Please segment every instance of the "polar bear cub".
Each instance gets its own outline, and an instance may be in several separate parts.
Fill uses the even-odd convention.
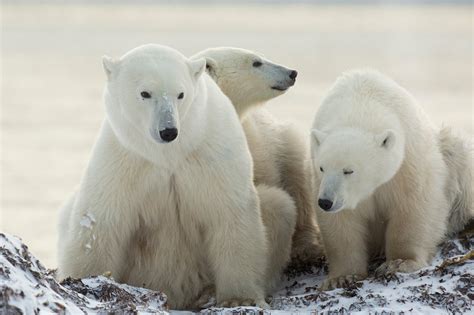
[[[324,99],[313,123],[312,138],[312,158],[315,187],[319,187],[317,215],[329,263],[329,276],[321,288],[326,289],[344,286],[349,282],[366,277],[368,260],[371,255],[385,252],[386,262],[377,269],[376,274],[399,272],[411,272],[428,265],[435,253],[437,245],[449,231],[448,226],[450,213],[455,197],[446,193],[446,186],[451,175],[443,153],[453,149],[448,143],[455,144],[449,136],[440,145],[439,130],[435,128],[423,110],[408,92],[388,78],[374,71],[352,71],[339,78]],[[472,204],[461,202],[464,215],[458,216],[466,220],[472,213]],[[465,172],[471,176],[470,165],[464,162]],[[457,197],[472,200],[469,193]],[[464,224],[457,222],[458,227]]]
[[[79,189],[76,194],[62,210],[60,220],[59,253],[59,277],[83,277],[111,271],[113,277],[118,281],[163,291],[168,295],[170,307],[179,309],[196,307],[193,303],[210,287],[215,287],[217,302],[221,305],[266,305],[264,298],[264,284],[268,281],[269,251],[257,193],[252,180],[252,161],[240,123],[230,102],[210,77],[204,73],[205,59],[191,61],[173,49],[157,45],[144,45],[129,52],[118,60],[104,58],[103,62],[108,78],[105,94],[106,116]]]
[[[275,195],[260,196],[262,208],[271,212],[270,206],[276,211],[285,207],[289,199],[293,199],[297,210],[296,230],[287,232],[293,234],[292,257],[305,262],[312,262],[319,258],[323,252],[319,239],[319,232],[315,220],[310,177],[307,168],[308,155],[309,151],[307,141],[292,125],[280,123],[267,111],[261,107],[267,101],[283,94],[294,84],[297,76],[296,71],[275,63],[254,52],[239,48],[225,47],[207,49],[195,55],[192,59],[206,57],[206,70],[232,102],[241,120],[253,160],[255,181],[257,186],[264,185],[273,187]],[[279,207],[276,200],[282,200]],[[292,211],[287,207],[286,212]]]

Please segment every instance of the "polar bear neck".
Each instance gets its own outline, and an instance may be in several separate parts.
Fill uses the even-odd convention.
[[[261,108],[267,102],[261,101],[263,102],[256,102],[252,103],[241,101],[243,102],[235,101],[237,102],[232,102],[241,121],[245,119],[248,115],[250,113],[257,108]]]

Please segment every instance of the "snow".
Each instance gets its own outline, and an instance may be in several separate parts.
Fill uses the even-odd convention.
[[[80,225],[88,229],[92,229],[92,228],[96,221],[94,216],[90,213],[87,213],[82,217],[80,221]]]
[[[46,273],[44,268],[39,261],[28,253],[27,249],[18,238],[7,236],[0,234],[1,239],[0,256],[0,290],[7,304],[5,305],[0,304],[0,311],[4,308],[8,311],[18,310],[24,314],[32,314],[39,309],[45,312],[59,312],[60,310],[67,309],[73,313],[82,313],[80,309],[73,303],[65,300],[56,292],[52,288],[50,283],[56,283],[52,276]],[[42,281],[37,280],[41,277]]]
[[[29,252],[27,247],[16,237],[0,233],[0,314],[50,314],[54,313],[83,314],[111,313],[119,311],[124,313],[137,312],[144,314],[154,314],[166,311],[166,297],[163,293],[116,283],[111,279],[101,276],[82,279],[67,279],[60,284],[55,280],[53,271],[45,269],[43,265]]]
[[[348,288],[322,292],[317,289],[326,276],[327,266],[323,260],[314,267],[298,266],[288,269],[285,275],[285,279],[280,288],[272,297],[270,314],[282,314],[292,312],[313,314],[323,312],[331,314],[392,314],[450,314],[474,314],[474,257],[472,253],[474,246],[474,232],[460,237],[458,240],[449,240],[442,244],[431,266],[411,274],[399,274],[381,279],[376,279],[372,276]],[[202,311],[206,313],[229,313],[227,311],[253,313],[257,313],[258,309],[254,308],[237,308],[231,309],[212,308]],[[472,257],[464,263],[452,262],[470,252]],[[374,271],[377,265],[384,261],[379,261],[371,264],[370,271]],[[444,266],[443,261],[446,265],[451,261],[451,265]]]
[[[473,253],[474,241],[474,233],[471,232],[442,244],[431,266],[411,274],[397,274],[376,279],[372,276],[347,288],[323,292],[317,289],[326,276],[327,266],[323,259],[313,266],[294,265],[287,269],[281,286],[269,301],[271,310],[264,310],[254,307],[222,308],[212,307],[215,303],[215,298],[208,302],[209,308],[202,310],[202,314],[287,314],[291,312],[306,313],[324,312],[330,314],[365,314],[369,313],[394,314],[474,314],[474,257]],[[0,313],[17,313],[21,314],[48,313],[94,314],[115,312],[148,314],[161,313],[192,314],[188,311],[169,311],[166,306],[166,297],[163,293],[116,283],[112,279],[102,276],[79,279],[67,279],[60,283],[55,280],[53,271],[45,269],[18,238],[0,233]],[[370,275],[382,260],[370,265]]]

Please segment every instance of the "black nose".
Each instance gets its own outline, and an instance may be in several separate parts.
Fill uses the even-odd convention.
[[[160,131],[160,135],[161,139],[167,142],[170,142],[177,138],[178,133],[178,130],[175,128],[167,128],[165,129]]]
[[[333,202],[331,200],[323,199],[319,199],[318,202],[318,206],[319,204],[320,208],[326,211],[332,208]]]
[[[297,76],[298,72],[296,70],[292,70],[289,75],[289,77],[293,80],[295,80]]]

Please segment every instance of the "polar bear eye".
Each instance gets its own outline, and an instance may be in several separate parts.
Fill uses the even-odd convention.
[[[324,170],[321,166],[320,168],[320,171],[323,172],[324,172]]]
[[[253,63],[253,67],[258,67],[262,66],[262,62],[258,61],[254,61]]]
[[[177,98],[179,99],[183,99],[184,98],[184,94],[182,91],[178,96]]]
[[[343,171],[344,176],[345,175],[349,175],[355,172],[353,170],[345,169]]]
[[[151,98],[151,94],[150,93],[146,91],[143,91],[139,94],[144,98]]]

